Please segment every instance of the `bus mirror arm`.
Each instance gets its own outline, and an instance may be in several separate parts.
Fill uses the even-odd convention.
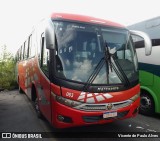
[[[130,33],[133,35],[142,37],[144,39],[145,51],[145,55],[147,56],[151,54],[152,50],[152,43],[150,38],[146,33],[139,31],[134,30],[130,30]]]
[[[54,26],[52,22],[53,21],[48,21],[50,22],[46,24],[48,24],[46,27],[45,32],[46,44],[46,48],[49,49],[54,49],[55,47],[55,37]]]

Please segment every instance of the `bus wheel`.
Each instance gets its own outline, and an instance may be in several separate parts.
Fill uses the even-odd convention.
[[[22,88],[21,88],[19,84],[19,93],[22,94],[23,92]]]
[[[154,103],[153,99],[147,92],[143,91],[141,94],[141,100],[140,109],[140,113],[145,115],[149,115],[149,116],[154,114]]]
[[[36,98],[35,103],[35,108],[37,115],[38,118],[42,118],[43,116],[41,112],[39,107],[39,103],[38,98]]]

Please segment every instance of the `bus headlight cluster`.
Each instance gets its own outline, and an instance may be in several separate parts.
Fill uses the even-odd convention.
[[[73,108],[82,104],[83,103],[79,102],[65,98],[61,96],[57,96],[56,94],[55,100],[60,103],[62,104]]]
[[[139,93],[130,98],[130,100],[134,101],[133,102],[137,100],[140,96],[140,91]]]
[[[105,104],[106,106],[106,103],[102,104],[96,104],[98,105],[93,104],[89,104],[80,102],[65,98],[61,96],[59,96],[55,94],[52,92],[52,95],[56,101],[60,103],[69,107],[76,108],[74,109],[88,110],[86,111],[92,110],[90,111],[97,110],[106,110],[102,108],[104,107],[102,106],[105,106],[106,108]],[[129,104],[130,104],[135,101],[140,97],[140,93],[139,93],[135,95],[129,99],[125,101],[121,102],[113,103],[116,108],[120,108],[125,107]]]

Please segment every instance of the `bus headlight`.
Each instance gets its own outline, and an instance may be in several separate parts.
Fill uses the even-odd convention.
[[[130,100],[134,101],[133,102],[137,100],[140,96],[140,91],[139,93],[130,98]]]
[[[73,108],[82,104],[83,103],[79,102],[65,98],[61,96],[56,96],[58,95],[54,96],[55,100],[60,103],[62,104]],[[54,93],[54,95],[55,95],[55,94]]]

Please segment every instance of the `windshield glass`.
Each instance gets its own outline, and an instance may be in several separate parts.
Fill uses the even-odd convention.
[[[102,66],[98,73],[95,77],[93,84],[118,84],[123,82],[121,76],[121,72],[119,68],[120,67],[130,81],[133,81],[138,78],[137,76],[133,77],[137,72],[137,60],[131,39],[127,30],[125,29],[117,29],[106,27],[102,27],[94,25],[74,23],[72,22],[67,22],[53,21],[54,24],[57,42],[56,66],[56,75],[60,78],[79,82],[86,83],[92,74],[97,68],[100,61],[104,58],[105,54],[105,49],[104,42],[106,42],[108,46],[111,57],[111,61],[114,68],[105,62]]]

